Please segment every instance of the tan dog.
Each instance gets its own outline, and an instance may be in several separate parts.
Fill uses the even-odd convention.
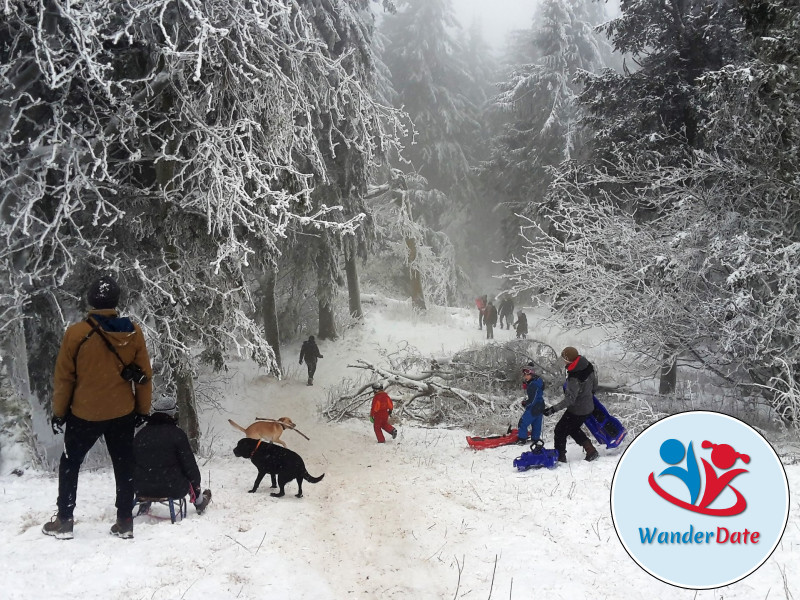
[[[295,429],[295,424],[287,417],[282,417],[276,420],[260,419],[250,425],[246,429],[229,419],[228,421],[232,426],[244,433],[247,438],[267,441],[280,444],[286,448],[285,443],[279,439],[285,429]]]

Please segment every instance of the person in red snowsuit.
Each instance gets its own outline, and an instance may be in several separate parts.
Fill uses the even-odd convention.
[[[391,435],[394,440],[397,436],[397,429],[390,425],[388,420],[393,410],[393,403],[389,395],[384,391],[382,383],[373,383],[372,388],[375,392],[370,413],[370,419],[373,424],[374,430],[378,443],[385,443],[385,438],[382,431],[385,431]]]
[[[483,329],[484,316],[487,305],[488,300],[487,295],[484,295],[476,298],[475,303],[479,313],[479,329]]]

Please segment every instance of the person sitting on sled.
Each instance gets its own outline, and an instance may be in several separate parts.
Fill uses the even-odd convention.
[[[564,399],[555,405],[545,408],[544,415],[549,416],[565,408],[566,410],[556,425],[554,432],[554,446],[559,454],[558,461],[566,463],[566,442],[568,435],[585,450],[585,461],[594,461],[599,455],[586,434],[582,431],[582,426],[594,410],[594,395],[597,389],[598,381],[593,365],[573,347],[565,347],[560,356],[565,363],[567,378],[564,388]]]
[[[543,416],[542,416],[545,406],[543,395],[544,382],[540,376],[536,374],[533,364],[530,363],[522,368],[523,387],[526,391],[528,397],[521,403],[525,409],[519,421],[518,428],[518,439],[517,443],[521,445],[528,442],[527,436],[529,427],[531,427],[531,441],[535,441],[541,439],[541,433]]]

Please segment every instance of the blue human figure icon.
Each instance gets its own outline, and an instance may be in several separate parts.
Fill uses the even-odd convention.
[[[690,502],[693,506],[699,496],[701,485],[701,479],[700,472],[691,441],[687,451],[684,447],[683,443],[676,439],[668,439],[661,444],[660,451],[660,455],[664,462],[673,466],[669,467],[661,472],[658,476],[668,475],[672,475],[677,477],[682,480],[687,487],[690,494]],[[686,468],[674,466],[683,461],[686,456]]]

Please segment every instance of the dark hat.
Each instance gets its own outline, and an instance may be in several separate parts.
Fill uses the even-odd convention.
[[[378,391],[383,390],[384,386],[383,386],[382,382],[376,382],[372,384],[372,388],[373,390]]]
[[[579,353],[577,349],[570,346],[563,349],[561,353],[561,357],[565,360],[569,362],[573,361],[579,357]]]
[[[89,288],[87,295],[87,299],[90,306],[97,309],[109,309],[116,308],[119,300],[120,293],[120,289],[115,279],[108,275],[104,275],[93,282]]]
[[[315,341],[315,337],[312,335],[310,335],[308,339],[310,341]]]

